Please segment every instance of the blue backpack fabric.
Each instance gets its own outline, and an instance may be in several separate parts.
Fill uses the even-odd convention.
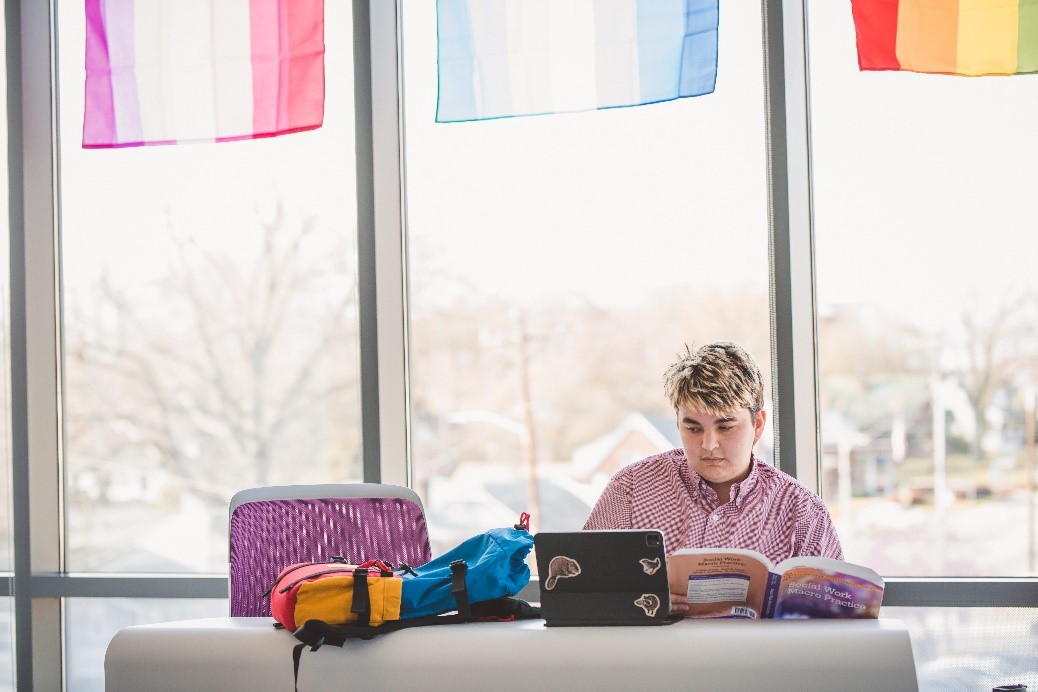
[[[413,568],[401,574],[403,580],[400,612],[402,620],[433,615],[459,609],[459,605],[452,588],[452,564],[462,560],[466,565],[464,584],[468,603],[472,604],[516,594],[529,583],[531,576],[526,560],[533,547],[533,538],[525,528],[510,527],[493,529],[472,537],[440,556],[421,566]]]

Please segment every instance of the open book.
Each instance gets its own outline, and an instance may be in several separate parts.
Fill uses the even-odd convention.
[[[667,559],[671,593],[687,594],[689,605],[688,618],[765,618],[788,619],[839,618],[877,618],[883,597],[884,580],[870,568],[839,560],[817,557],[793,557],[774,565],[762,554],[752,550],[713,548],[678,550]]]

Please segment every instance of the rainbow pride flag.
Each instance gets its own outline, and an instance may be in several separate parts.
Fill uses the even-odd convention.
[[[1038,72],[1038,0],[852,0],[852,13],[856,31],[859,66],[861,70],[895,70],[975,76],[984,75],[1005,75]]]
[[[321,127],[324,118],[324,0],[86,0],[86,79],[83,132],[83,148],[110,148],[198,141],[226,141],[267,137]]]
[[[718,50],[718,0],[437,0],[439,94],[436,115],[439,123],[632,106],[712,93],[716,81]]]

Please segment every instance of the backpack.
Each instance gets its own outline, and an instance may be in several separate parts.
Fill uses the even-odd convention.
[[[402,564],[396,567],[380,560],[370,560],[360,565],[351,565],[342,557],[328,562],[291,565],[282,570],[269,592],[274,626],[289,630],[300,643],[293,648],[293,664],[296,680],[303,648],[309,646],[313,652],[325,644],[341,647],[347,639],[366,639],[408,627],[462,623],[477,620],[508,620],[540,617],[540,610],[514,597],[531,579],[526,559],[534,545],[529,530],[529,515],[524,512],[514,527],[493,529],[469,538],[442,555],[419,567]]]

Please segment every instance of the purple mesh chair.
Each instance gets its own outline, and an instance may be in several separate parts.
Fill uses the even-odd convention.
[[[263,596],[283,567],[293,563],[330,560],[334,556],[343,556],[354,565],[375,557],[396,564],[403,562],[416,567],[432,559],[423,505],[414,490],[398,485],[357,483],[264,487],[239,491],[231,499],[229,513],[229,559],[230,615],[235,617],[270,616],[269,597]]]

